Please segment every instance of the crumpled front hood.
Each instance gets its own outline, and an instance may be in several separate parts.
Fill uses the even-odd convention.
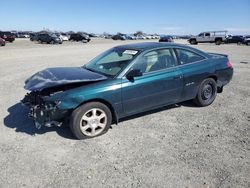
[[[81,67],[59,67],[55,68],[49,68],[39,72],[35,74],[26,80],[24,88],[27,90],[34,91],[40,91],[43,89],[52,87],[62,85],[73,83],[87,82],[92,81],[98,81],[107,79],[107,77],[97,73],[93,72],[92,72]]]

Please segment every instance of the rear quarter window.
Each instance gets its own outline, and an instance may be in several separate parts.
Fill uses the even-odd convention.
[[[181,65],[186,64],[187,64],[203,60],[206,58],[194,52],[188,50],[182,49],[176,49],[176,51],[179,61]]]

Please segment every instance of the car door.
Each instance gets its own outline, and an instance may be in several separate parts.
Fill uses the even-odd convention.
[[[204,33],[200,33],[196,38],[196,41],[199,42],[203,42],[204,40]]]
[[[140,112],[160,106],[172,103],[178,101],[182,91],[183,86],[182,73],[180,69],[176,65],[177,62],[172,49],[161,49],[159,50],[154,50],[146,53],[137,59],[135,63],[130,70],[140,70],[143,74],[142,76],[136,77],[132,80],[127,79],[125,76],[122,79],[122,97],[123,109],[126,115],[133,114]]]
[[[201,82],[215,71],[213,66],[208,60],[206,57],[198,53],[188,49],[178,48],[175,49],[175,50],[179,63],[179,68],[183,74],[183,90],[182,95],[181,97],[182,101],[193,99],[196,95]]]
[[[209,42],[210,40],[210,33],[203,33],[203,35],[199,40],[199,42]]]

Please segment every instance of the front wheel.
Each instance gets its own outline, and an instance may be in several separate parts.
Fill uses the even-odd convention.
[[[198,92],[196,98],[195,97],[194,101],[197,105],[202,107],[207,106],[211,104],[212,104],[216,97],[217,93],[217,85],[214,79],[210,78],[206,78],[201,84],[198,90]]]
[[[103,134],[107,132],[110,127],[112,120],[112,115],[110,109],[105,105],[101,103],[97,102],[89,102],[79,107],[73,111],[71,116],[70,123],[70,127],[72,132],[77,139],[83,139],[95,137]]]

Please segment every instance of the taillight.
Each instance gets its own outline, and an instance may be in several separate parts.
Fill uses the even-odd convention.
[[[232,64],[229,60],[227,63],[227,67],[229,68],[233,68]]]

